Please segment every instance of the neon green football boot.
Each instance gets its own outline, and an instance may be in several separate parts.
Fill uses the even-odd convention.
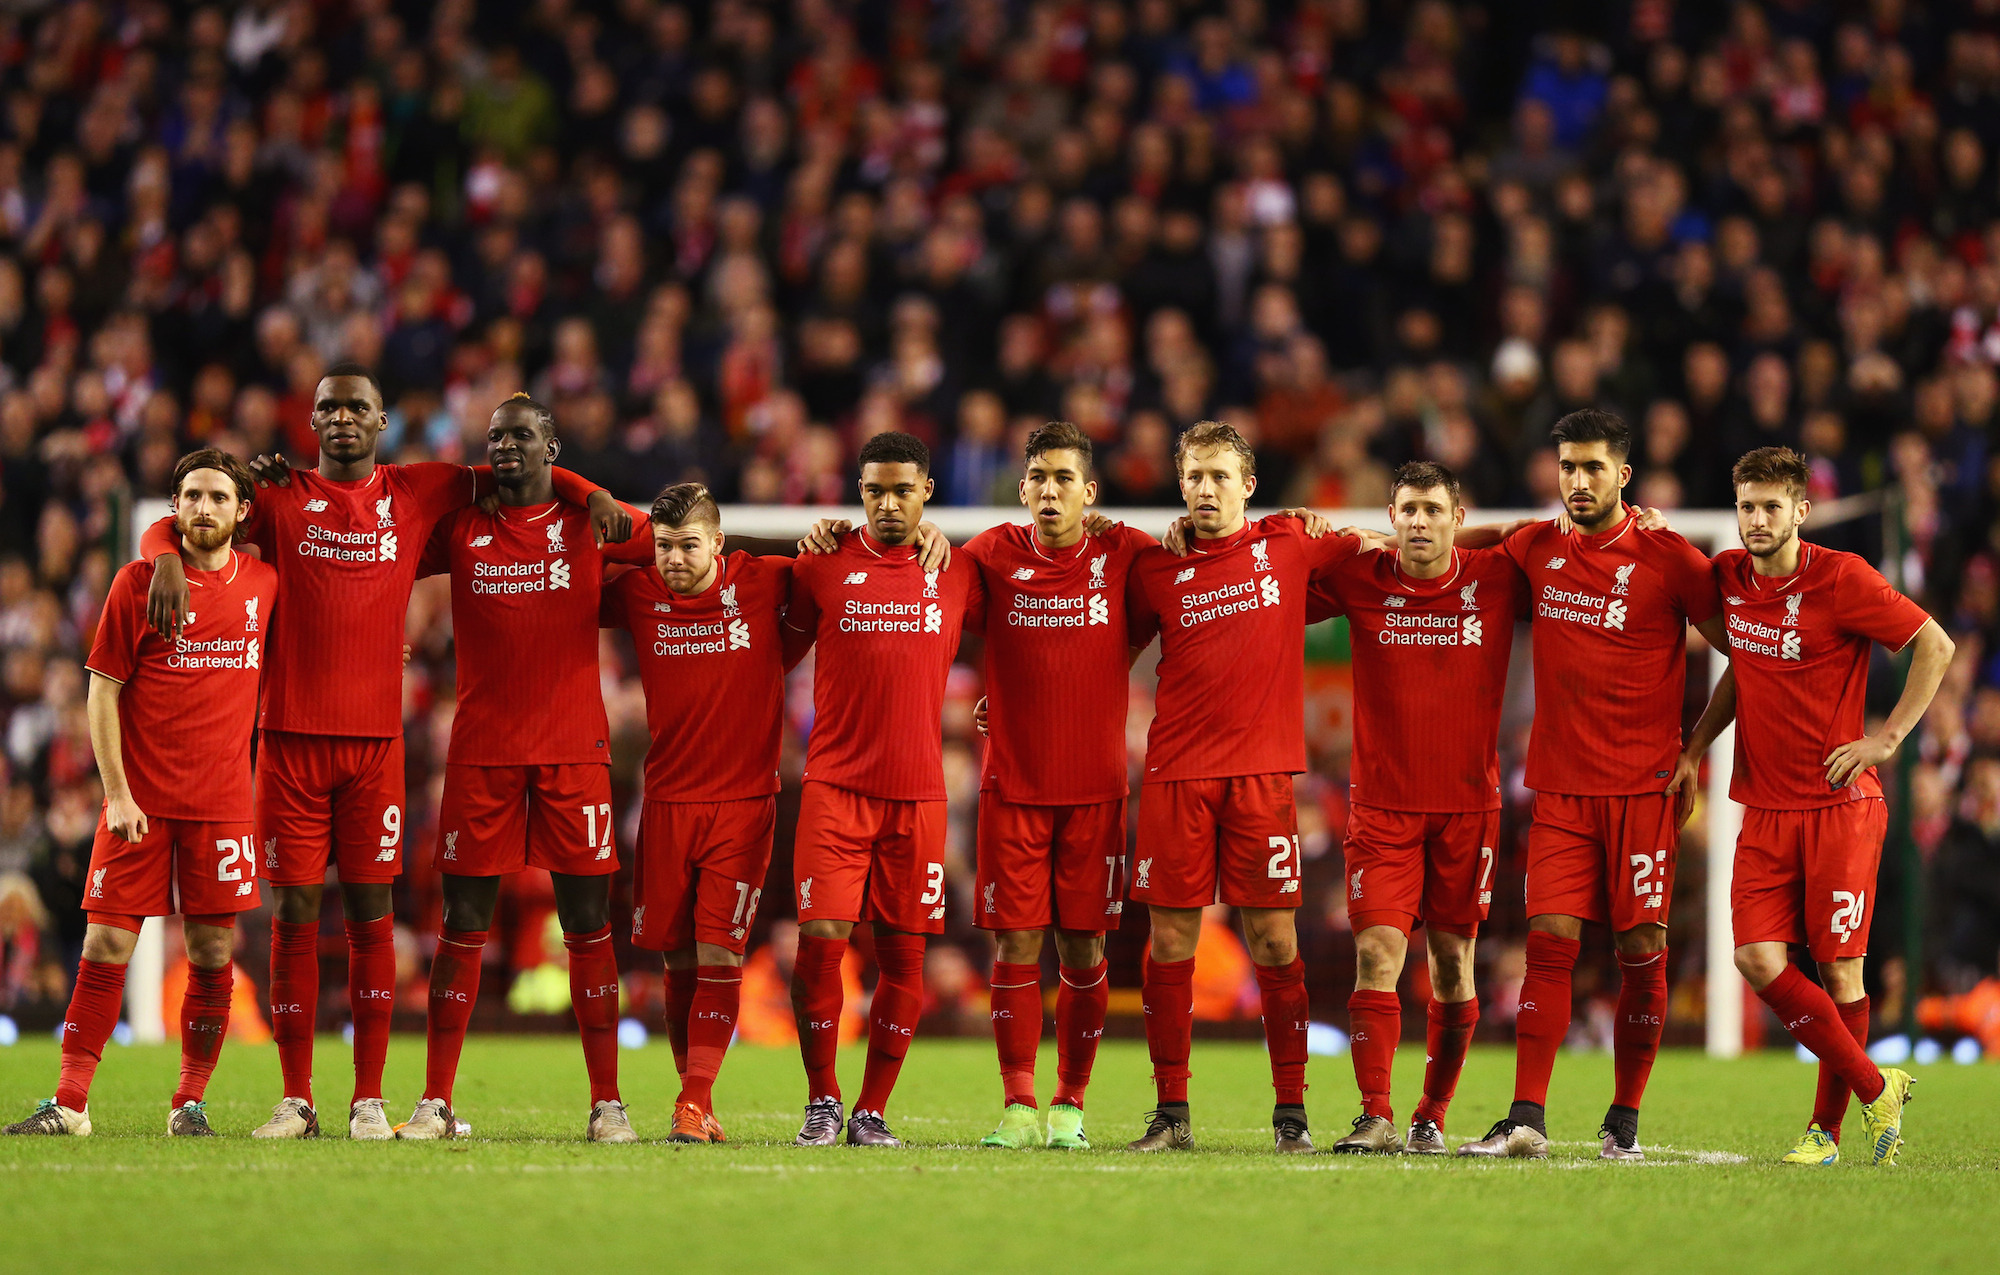
[[[1840,1157],[1838,1144],[1818,1123],[1812,1123],[1802,1135],[1792,1150],[1781,1158],[1781,1163],[1821,1167],[1836,1165]]]
[[[1090,1145],[1083,1127],[1083,1112],[1078,1108],[1064,1104],[1052,1104],[1048,1116],[1048,1135],[1046,1145],[1052,1149],[1075,1150],[1088,1150]]]
[[[1902,1143],[1900,1128],[1904,1106],[1910,1100],[1913,1078],[1907,1073],[1897,1068],[1881,1068],[1884,1089],[1874,1102],[1862,1104],[1870,1145],[1871,1163],[1876,1166],[1894,1165]]]
[[[980,1146],[1010,1149],[1023,1149],[1040,1145],[1042,1136],[1038,1111],[1035,1107],[1017,1103],[1006,1106],[1000,1126],[980,1140]]]

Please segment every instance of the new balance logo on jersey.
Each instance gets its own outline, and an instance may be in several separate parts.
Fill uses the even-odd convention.
[[[1728,605],[1733,606],[1743,606],[1744,600],[1738,596],[1731,595],[1725,599]]]
[[[552,521],[546,525],[546,552],[553,554],[566,552],[566,548],[563,538],[563,528],[560,521]]]
[[[376,501],[375,508],[378,521],[378,528],[390,527],[395,525],[392,509],[393,495],[388,495]]]
[[[1108,601],[1101,595],[1092,595],[1087,600],[1087,625],[1109,625],[1109,612]]]
[[[995,896],[997,883],[988,883],[983,890],[983,903],[985,914],[992,915],[997,912],[997,905]]]
[[[725,618],[735,616],[740,613],[737,601],[737,584],[732,583],[721,590],[719,595],[724,611]]]
[[[1253,569],[1259,572],[1267,572],[1271,570],[1268,554],[1268,542],[1260,540],[1252,544]]]
[[[246,896],[252,893],[253,888],[253,883],[246,881],[239,884],[237,891],[239,897]]]
[[[1175,584],[1182,584],[1190,581],[1194,578],[1195,572],[1194,567],[1188,567],[1179,572],[1175,579]]]
[[[1550,570],[1560,570],[1565,566],[1566,560],[1564,557],[1552,557],[1546,565],[1545,569]]]
[[[1786,626],[1793,627],[1798,625],[1800,618],[1800,609],[1803,598],[1803,593],[1791,594],[1786,599],[1786,610],[1785,615],[1781,623]]]
[[[1013,573],[1011,578],[1017,581],[1026,581],[1032,579],[1035,573],[1034,568],[1023,567],[1018,569]]]
[[[458,831],[450,831],[445,834],[445,849],[442,859],[447,860],[456,860],[455,850],[457,840],[460,835]]]
[[[91,880],[90,897],[97,898],[104,898],[104,879],[108,869],[100,868],[91,872]]]
[[[1459,590],[1459,594],[1461,601],[1462,610],[1470,612],[1479,610],[1475,597],[1479,582],[1475,581]]]
[[[939,573],[936,569],[924,572],[925,587],[923,597],[933,599],[939,597],[938,590],[938,581]]]
[[[1398,595],[1390,595],[1385,597],[1383,605],[1389,608],[1401,608],[1406,605],[1407,600],[1404,596]]]
[[[1614,598],[1607,601],[1603,618],[1604,627],[1623,631],[1627,612],[1625,603]]]
[[[864,571],[850,572],[845,578],[844,583],[848,585],[857,585],[865,583],[867,578],[867,572]]]
[[[303,507],[306,512],[313,513],[324,512],[328,507],[328,501],[316,498],[305,502]]]
[[[258,614],[260,599],[253,597],[245,600],[245,633],[255,633],[259,631],[259,619]]]
[[[375,860],[377,862],[393,862],[397,854],[397,848],[392,846],[381,849]]]
[[[663,613],[671,613],[672,609],[671,604],[664,602],[656,602],[653,604],[656,612]]]
[[[1482,646],[1483,632],[1483,624],[1481,619],[1475,616],[1463,616],[1460,625],[1460,639],[1463,646]]]
[[[549,581],[551,589],[569,589],[571,582],[571,575],[572,571],[570,561],[559,558],[552,561],[549,565]]]
[[[1363,894],[1362,877],[1365,869],[1357,869],[1350,875],[1350,899],[1355,900],[1361,899]]]
[[[1095,589],[1102,589],[1106,587],[1105,571],[1108,554],[1099,554],[1089,562],[1090,577],[1088,587]]]
[[[469,547],[476,548],[482,548],[488,546],[492,543],[493,537],[489,534],[475,537],[469,543]]]
[[[798,905],[801,910],[809,910],[812,906],[811,895],[813,879],[809,876],[798,883]]]
[[[929,919],[934,920],[939,920],[943,918],[945,914],[945,907],[941,905],[933,908],[929,915]],[[911,1034],[909,1030],[899,1028],[905,1035]]]
[[[1617,568],[1615,574],[1615,583],[1612,593],[1616,595],[1629,595],[1631,577],[1636,567],[1636,563],[1627,563]]]
[[[1144,889],[1149,888],[1149,877],[1152,859],[1146,858],[1137,861],[1135,865],[1135,888]]]
[[[926,605],[924,616],[924,631],[928,633],[941,633],[942,625],[942,615],[941,608],[935,604]]]
[[[751,631],[746,622],[739,618],[728,622],[728,645],[730,650],[747,649],[751,647]]]

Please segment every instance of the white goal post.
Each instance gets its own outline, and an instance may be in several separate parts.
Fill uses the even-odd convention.
[[[1729,897],[1735,842],[1742,820],[1742,809],[1727,798],[1733,766],[1733,725],[1717,739],[1709,754],[1706,793],[1707,885],[1705,905],[1706,1049],[1714,1057],[1735,1057],[1742,1051],[1743,980],[1734,967]],[[164,971],[163,928],[158,920],[146,922],[128,981],[126,1011],[136,1040],[156,1042],[163,1039],[161,980]],[[722,508],[723,529],[728,535],[772,539],[797,539],[819,518],[863,521],[860,507],[757,505],[729,505]],[[925,517],[959,544],[995,524],[1029,522],[1025,507],[932,507],[925,510]],[[1712,554],[1737,543],[1735,515],[1729,510],[1674,510],[1668,515],[1674,528]],[[1814,510],[1808,527],[1818,529],[1871,514],[1880,508],[1879,494],[1872,493],[1824,503]],[[1104,509],[1106,515],[1157,535],[1185,512],[1177,508]],[[129,553],[136,557],[139,533],[170,510],[165,500],[147,499],[134,504]],[[1322,509],[1335,526],[1356,525],[1387,529],[1384,509]],[[1468,510],[1468,523],[1480,524],[1548,516],[1548,510]],[[1722,660],[1708,660],[1710,686],[1720,675]]]

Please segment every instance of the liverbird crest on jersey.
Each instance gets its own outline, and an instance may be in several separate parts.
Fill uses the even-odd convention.
[[[734,616],[738,614],[737,583],[731,583],[721,590],[719,596],[726,616]]]
[[[549,522],[546,526],[547,543],[546,552],[553,554],[566,552],[566,547],[564,543],[562,522],[558,520]]]
[[[1252,544],[1253,569],[1260,572],[1268,572],[1271,568],[1268,553],[1268,541],[1260,540]]]
[[[938,587],[939,570],[934,569],[924,572],[925,585],[924,598],[939,598]]]
[[[379,527],[389,527],[395,525],[392,509],[393,494],[387,495],[376,501],[375,509]]]
[[[1618,595],[1624,595],[1628,594],[1632,574],[1636,568],[1637,563],[1627,563],[1615,569],[1616,582],[1612,592]]]
[[[258,631],[258,613],[260,598],[254,596],[245,599],[245,633],[253,633]]]
[[[1459,590],[1459,594],[1463,611],[1477,611],[1479,608],[1475,600],[1475,595],[1480,583],[1476,580]]]
[[[1803,597],[1803,593],[1795,593],[1786,597],[1786,612],[1782,623],[1787,626],[1797,626],[1799,622],[1799,615]]]
[[[1090,577],[1088,587],[1092,588],[1101,589],[1106,587],[1105,573],[1108,554],[1100,554],[1091,559],[1089,565]]]

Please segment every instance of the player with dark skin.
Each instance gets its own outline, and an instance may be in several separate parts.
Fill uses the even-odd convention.
[[[317,473],[330,481],[357,482],[372,476],[377,462],[377,444],[385,422],[384,405],[375,385],[367,376],[332,376],[321,379],[316,388],[311,424],[320,446]],[[159,559],[146,608],[148,622],[164,639],[178,636],[188,610],[189,586],[177,558]],[[392,909],[392,883],[347,883],[340,883],[345,915],[353,921],[366,922],[388,915]],[[321,914],[322,884],[298,886],[272,885],[278,919],[297,925],[317,921]],[[597,543],[629,539],[632,527],[631,514],[606,492],[593,494],[589,507]],[[288,486],[290,465],[282,456],[260,456],[251,466],[261,486]],[[540,461],[542,500],[553,500],[547,466],[551,453]],[[501,487],[501,476],[496,468],[491,485]],[[519,450],[523,463],[531,448]],[[604,924],[601,907],[597,926]],[[480,488],[489,486],[482,474]]]

